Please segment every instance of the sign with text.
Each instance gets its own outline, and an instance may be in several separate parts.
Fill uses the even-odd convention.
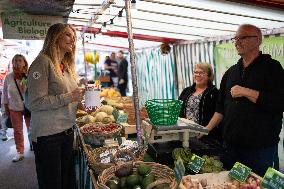
[[[268,189],[284,189],[284,174],[272,168],[268,168],[264,177],[263,178],[262,183],[261,181],[261,186]]]
[[[47,33],[48,28],[52,25],[56,23],[63,23],[63,17],[32,15],[20,14],[16,14],[14,15],[6,13],[2,13],[1,16],[3,34],[3,38],[6,39],[18,39],[33,40],[37,40],[44,39]]]
[[[177,182],[179,184],[182,178],[185,174],[185,169],[182,159],[179,157],[176,162],[175,164],[174,171],[174,175]]]
[[[100,97],[101,86],[99,82],[95,82],[95,84],[89,84],[86,86],[85,97],[85,103],[86,109],[90,109],[90,110],[98,107],[101,106]]]
[[[232,178],[241,182],[245,182],[247,178],[250,174],[252,169],[238,162],[236,162],[231,170],[230,169],[229,176]]]
[[[216,64],[216,68],[213,70],[216,70],[216,77],[217,85],[219,86],[223,75],[232,65],[236,64],[240,56],[238,55],[233,43],[229,42],[230,43],[225,43],[216,45],[214,48],[214,59]],[[278,61],[279,61],[283,68],[284,68],[284,36],[281,36],[273,37],[272,36],[267,38],[263,38],[262,45],[261,43],[260,50],[261,50],[263,54],[270,54],[272,58]]]
[[[198,173],[202,167],[205,161],[204,159],[195,154],[193,154],[189,163],[188,166],[189,169],[196,173]]]

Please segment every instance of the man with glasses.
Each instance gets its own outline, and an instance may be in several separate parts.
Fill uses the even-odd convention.
[[[279,134],[281,130],[284,107],[284,71],[279,62],[273,59],[268,54],[264,54],[259,50],[262,40],[262,34],[260,29],[253,25],[246,24],[239,27],[233,40],[236,50],[241,57],[238,62],[227,70],[222,79],[220,86],[220,93],[217,101],[216,110],[213,117],[206,127],[211,130],[223,120],[224,125],[223,132],[223,138],[226,151],[226,156],[222,158],[225,168],[230,169],[233,165],[237,161],[246,165],[259,175],[263,176],[268,167],[273,167],[273,160],[276,156],[278,148]]]

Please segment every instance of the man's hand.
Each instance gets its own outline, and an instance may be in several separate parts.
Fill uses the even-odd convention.
[[[247,88],[239,86],[240,85],[236,85],[232,87],[230,93],[231,91],[231,94],[233,98],[240,97],[244,97],[247,91]]]
[[[259,95],[259,91],[258,91],[251,89],[239,86],[240,85],[236,85],[232,87],[230,93],[231,91],[231,94],[233,98],[240,97],[245,97],[251,101],[255,103],[256,103],[257,100]]]
[[[120,79],[119,82],[119,84],[121,84],[125,83],[124,79]]]

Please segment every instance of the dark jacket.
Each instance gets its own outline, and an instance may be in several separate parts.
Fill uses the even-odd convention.
[[[202,95],[199,106],[199,119],[198,124],[205,126],[208,124],[213,115],[215,111],[215,108],[218,95],[218,91],[216,87],[214,85],[210,84],[207,89],[206,88]],[[195,84],[192,85],[192,86],[185,88],[182,92],[179,97],[180,98],[178,99],[183,101],[182,109],[181,110],[180,117],[186,118],[186,108],[189,98],[195,91]]]
[[[243,69],[242,59],[239,60],[237,64],[230,67],[224,75],[221,82],[220,88],[220,92],[217,103],[216,111],[224,115],[223,126],[224,126],[223,133],[224,141],[230,145],[241,148],[253,148],[257,149],[276,145],[279,141],[279,134],[281,130],[284,107],[284,70],[278,61],[272,59],[270,55],[262,54],[260,54],[247,68]],[[251,102],[246,97],[236,98],[232,98],[230,90],[234,85],[239,85],[248,88],[259,91],[259,96],[256,103]]]
[[[123,79],[125,80],[125,84],[127,84],[128,80],[128,63],[126,59],[124,58],[123,58],[120,63],[119,65],[118,74],[118,79],[121,80],[119,79]]]

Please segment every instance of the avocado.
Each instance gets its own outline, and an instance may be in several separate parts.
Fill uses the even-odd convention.
[[[128,186],[132,186],[131,187],[136,185],[139,184],[140,180],[140,179],[138,175],[133,174],[129,176],[128,176],[126,181]]]
[[[146,189],[148,185],[154,182],[155,180],[155,176],[152,174],[147,175],[143,180],[142,183],[142,189]]]
[[[118,183],[114,180],[109,180],[106,182],[106,186],[107,186],[111,189],[119,189]]]
[[[150,174],[151,168],[151,167],[145,164],[140,164],[137,169],[139,174],[143,176],[148,174],[149,172]]]
[[[127,183],[126,185],[127,177],[121,177],[119,183],[120,188],[122,189],[126,188],[126,187]]]

